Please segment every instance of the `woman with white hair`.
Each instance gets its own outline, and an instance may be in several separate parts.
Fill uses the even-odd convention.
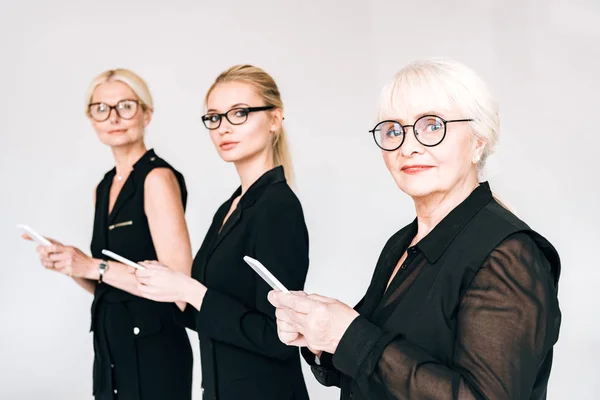
[[[485,84],[472,70],[454,61],[434,59],[412,63],[401,70],[383,90],[380,101],[379,121],[371,132],[388,168],[399,188],[414,200],[416,219],[391,237],[383,249],[367,292],[357,306],[352,308],[335,299],[298,292],[291,293],[271,292],[268,298],[276,308],[279,337],[285,344],[303,347],[302,352],[318,381],[326,386],[340,386],[343,399],[545,399],[552,360],[552,349],[558,338],[561,316],[556,293],[561,261],[554,247],[495,199],[487,182],[479,182],[479,173],[497,140],[499,125],[497,106]]]

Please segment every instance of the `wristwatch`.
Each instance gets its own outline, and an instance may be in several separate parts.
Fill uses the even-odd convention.
[[[99,265],[99,278],[98,283],[102,283],[103,281],[103,275],[105,274],[109,267],[108,262],[105,260],[101,260],[100,264]]]

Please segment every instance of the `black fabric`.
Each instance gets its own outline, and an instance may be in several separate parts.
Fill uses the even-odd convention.
[[[92,318],[91,329],[94,333],[94,395],[96,399],[156,400],[171,399],[191,399],[192,371],[193,358],[190,343],[184,328],[173,322],[176,308],[173,304],[159,303],[138,297],[104,283],[97,285],[92,306]],[[187,192],[183,176],[155,154],[154,150],[149,150],[134,166],[117,199],[112,211],[108,214],[109,195],[115,172],[114,168],[106,174],[97,189],[94,228],[91,249],[93,257],[106,259],[101,249],[107,249],[135,261],[153,260],[157,258],[144,208],[144,181],[153,168],[169,168],[176,176],[180,186],[184,208],[187,200]]]
[[[341,399],[545,399],[552,360],[552,349],[558,338],[561,316],[557,298],[557,284],[560,273],[560,261],[557,252],[550,243],[494,200],[487,183],[482,183],[465,201],[458,206],[415,246],[408,248],[417,231],[416,220],[393,236],[384,247],[365,297],[356,308],[361,315],[352,323],[340,342],[330,365],[316,366],[312,354],[305,348],[302,352],[320,383],[341,386]],[[397,263],[406,250],[407,257],[386,291],[386,286]]]
[[[233,400],[303,400],[308,399],[297,348],[286,346],[278,339],[275,318],[275,311],[266,298],[271,289],[242,259],[246,255],[257,259],[290,290],[303,290],[308,268],[308,235],[301,204],[286,182],[283,167],[277,167],[263,174],[242,196],[236,208],[221,229],[222,223],[231,206],[233,200],[241,194],[240,188],[218,210],[193,264],[192,276],[208,288],[199,312],[189,305],[181,316],[182,323],[199,333],[204,399]]]

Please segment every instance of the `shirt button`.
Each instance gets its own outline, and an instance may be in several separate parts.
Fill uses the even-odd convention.
[[[114,389],[114,394],[117,394],[118,393],[117,389]]]
[[[151,156],[150,161],[155,161],[156,159],[156,157],[152,157]]]
[[[111,368],[114,368],[114,364],[111,364]]]
[[[134,335],[138,335],[140,333],[140,329],[138,327],[134,327],[133,331]]]

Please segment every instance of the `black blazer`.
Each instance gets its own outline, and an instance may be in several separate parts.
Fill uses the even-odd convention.
[[[266,298],[271,288],[242,260],[245,255],[256,258],[267,268],[290,290],[303,290],[308,268],[308,235],[301,204],[286,182],[282,166],[267,172],[252,185],[242,197],[221,231],[221,225],[234,199],[242,192],[240,188],[218,210],[193,264],[192,276],[208,288],[199,313],[189,305],[182,316],[187,326],[199,333],[204,399],[219,400],[306,400],[308,396],[301,370],[298,348],[285,346],[278,338],[275,319],[275,311]]]
[[[558,338],[561,316],[557,298],[557,286],[560,269],[559,256],[551,244],[494,200],[487,183],[482,183],[467,199],[448,214],[431,232],[414,246],[408,247],[417,232],[417,220],[395,234],[384,247],[365,297],[355,308],[360,313],[343,336],[334,355],[324,353],[318,366],[310,350],[301,350],[318,381],[324,385],[341,387],[341,398],[345,400],[438,399],[545,399],[552,360],[552,349]],[[391,273],[406,250],[407,256],[386,291]]]
[[[92,329],[94,333],[94,367],[93,392],[96,399],[114,399],[117,392],[118,397],[130,400],[159,400],[168,399],[187,400],[191,399],[193,357],[189,339],[184,329],[173,321],[177,308],[172,304],[156,302],[138,297],[102,282],[96,286],[92,310]],[[179,183],[184,209],[188,197],[184,177],[150,149],[134,164],[133,169],[120,192],[112,211],[108,213],[109,195],[115,172],[114,168],[107,173],[97,188],[94,227],[91,249],[94,258],[107,259],[100,251],[106,248],[134,261],[153,260],[157,258],[144,207],[144,186],[147,175],[155,168],[169,168],[175,175]]]

